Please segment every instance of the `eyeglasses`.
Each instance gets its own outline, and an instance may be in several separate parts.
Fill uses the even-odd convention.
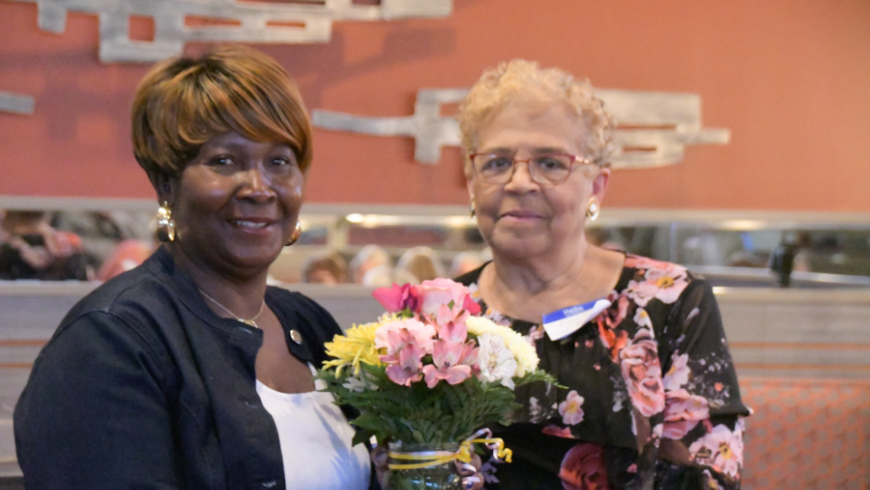
[[[489,153],[473,153],[468,155],[472,163],[472,167],[475,175],[484,182],[494,184],[505,184],[511,180],[517,168],[517,164],[523,162],[527,163],[531,180],[540,185],[558,185],[565,182],[569,176],[575,162],[590,166],[594,161],[584,158],[580,158],[574,155],[554,153],[540,154],[527,159],[517,159],[503,154]]]

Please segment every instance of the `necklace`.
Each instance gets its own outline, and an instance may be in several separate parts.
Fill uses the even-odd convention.
[[[231,315],[236,320],[245,324],[259,329],[259,328],[255,321],[263,312],[265,308],[265,300],[264,300],[258,313],[253,317],[249,319],[245,319],[241,318],[215,299],[210,296],[199,288],[197,288],[200,293],[206,298]]]

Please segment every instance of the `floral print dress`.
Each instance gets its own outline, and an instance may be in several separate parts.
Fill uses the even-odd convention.
[[[511,425],[493,430],[513,452],[512,464],[487,462],[482,467],[487,489],[573,489],[594,490],[627,489],[739,489],[743,458],[743,417],[750,413],[741,401],[737,380],[713,291],[703,278],[680,266],[628,254],[609,307],[566,338],[552,342],[540,325],[509,318],[485,306],[476,289],[482,268],[456,279],[469,287],[485,315],[497,323],[511,326],[535,346],[543,369],[556,376],[565,389],[536,382],[517,388],[517,400],[521,405]]]

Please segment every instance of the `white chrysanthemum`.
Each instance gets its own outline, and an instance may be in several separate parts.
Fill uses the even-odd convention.
[[[504,342],[507,348],[510,350],[517,362],[516,377],[522,377],[536,369],[539,363],[539,359],[534,348],[518,333],[507,327],[497,325],[487,318],[472,316],[467,319],[466,323],[469,333],[479,337],[487,333],[498,335]]]

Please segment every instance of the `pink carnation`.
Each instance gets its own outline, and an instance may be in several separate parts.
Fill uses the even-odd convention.
[[[460,309],[465,309],[473,314],[479,313],[479,306],[470,297],[468,288],[461,284],[448,279],[439,278],[425,281],[417,287],[422,299],[422,305],[420,310],[423,314],[432,315],[437,314],[441,305],[449,305],[453,303],[452,309],[458,312]],[[476,312],[472,310],[476,308]]]
[[[408,284],[402,285],[393,284],[390,288],[384,287],[376,289],[372,292],[373,297],[381,303],[388,312],[396,313],[404,311],[406,308],[410,311],[415,313],[418,312],[422,303],[421,296],[417,286]]]

